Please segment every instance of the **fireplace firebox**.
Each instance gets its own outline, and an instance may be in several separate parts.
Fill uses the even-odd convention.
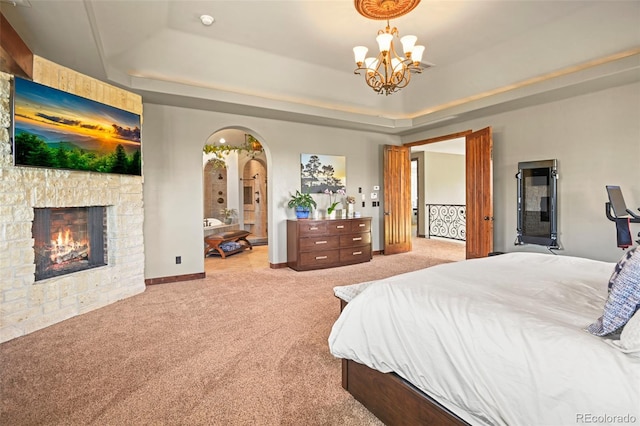
[[[34,240],[35,260],[36,267],[35,274],[36,281],[105,265],[107,264],[106,229],[106,215],[104,206],[90,206],[86,207],[54,208],[35,208],[32,232]]]

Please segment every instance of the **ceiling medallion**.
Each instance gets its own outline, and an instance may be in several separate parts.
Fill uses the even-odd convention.
[[[385,20],[397,18],[406,14],[415,8],[419,4],[420,0],[354,0],[354,4],[357,11],[362,15],[367,18],[375,20]]]

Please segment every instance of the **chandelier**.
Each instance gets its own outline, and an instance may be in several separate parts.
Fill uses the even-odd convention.
[[[399,56],[394,45],[394,38],[399,38],[397,27],[390,28],[389,19],[404,15],[416,7],[420,0],[354,0],[355,8],[364,16],[372,19],[387,20],[386,29],[378,31],[376,39],[379,49],[379,54],[374,57],[367,57],[368,48],[364,46],[357,46],[353,48],[355,60],[357,67],[353,73],[360,75],[363,71],[365,81],[376,93],[388,95],[405,87],[409,84],[412,73],[422,73],[420,64],[425,47],[420,45],[416,45],[417,37],[412,35],[405,36],[399,39],[403,49],[404,56]]]

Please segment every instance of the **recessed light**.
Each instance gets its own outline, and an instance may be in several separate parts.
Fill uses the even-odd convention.
[[[213,21],[214,23],[214,19],[212,16],[204,14],[206,15],[200,15],[200,19],[203,25],[208,26],[212,25]]]
[[[221,138],[219,141],[219,143],[223,144],[227,142],[226,141],[224,138]]]

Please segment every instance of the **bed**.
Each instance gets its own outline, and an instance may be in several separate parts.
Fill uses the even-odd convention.
[[[640,420],[640,314],[633,314],[640,302],[640,254],[630,251],[627,260],[633,256],[635,269],[618,264],[567,256],[519,252],[440,265],[376,281],[334,288],[343,308],[328,337],[331,354],[343,360],[343,386],[386,424],[558,425],[588,423],[632,423]],[[608,292],[608,283],[624,274],[625,283],[633,280],[631,307],[622,329],[616,325],[616,332],[597,337],[586,329],[601,321],[615,291]]]

